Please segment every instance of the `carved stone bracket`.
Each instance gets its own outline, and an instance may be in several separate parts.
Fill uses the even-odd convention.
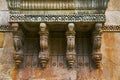
[[[49,34],[47,30],[47,27],[45,23],[40,23],[40,33],[39,31],[40,37],[40,48],[39,57],[42,68],[45,68],[47,65],[49,58],[48,45],[48,34]]]
[[[13,56],[13,59],[14,57],[16,67],[20,67],[19,66],[21,63],[23,59],[23,44],[24,40],[23,42],[23,35],[24,37],[22,30],[17,28],[19,28],[19,27],[18,23],[12,23],[12,26],[14,30],[13,34],[14,44],[15,52]]]
[[[67,40],[67,50],[66,57],[69,67],[72,67],[74,64],[76,58],[75,45],[75,32],[74,27],[75,27],[74,23],[69,23],[68,26],[68,31],[66,32]]]
[[[97,68],[100,68],[101,60],[102,60],[101,47],[101,42],[102,36],[101,38],[102,32],[101,33],[102,23],[96,23],[94,32],[93,33],[93,51],[92,58],[94,62],[95,63]]]

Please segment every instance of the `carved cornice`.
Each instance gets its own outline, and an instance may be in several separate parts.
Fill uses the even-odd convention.
[[[0,32],[9,32],[13,31],[13,28],[9,25],[1,25],[0,28]]]
[[[105,22],[105,15],[103,14],[86,14],[72,15],[31,15],[17,14],[12,14],[11,13],[9,22]]]
[[[24,10],[64,10],[62,9],[67,10],[71,10],[69,9],[78,10],[76,9],[81,10],[87,10],[85,9],[92,10],[94,9],[99,10],[97,9],[101,10],[101,9],[105,10],[107,6],[107,4],[109,0],[7,0],[9,9],[13,10],[17,9]]]
[[[120,25],[106,25],[101,28],[103,32],[120,32]]]

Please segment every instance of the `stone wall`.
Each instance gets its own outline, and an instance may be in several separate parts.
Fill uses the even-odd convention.
[[[119,55],[120,49],[120,44],[119,46],[120,42],[120,32],[105,32],[103,33],[102,48],[103,60],[102,62],[103,66],[102,64],[103,68],[103,76],[104,80],[120,80],[120,55],[119,57],[120,53]],[[105,25],[120,25],[120,7],[119,2],[120,4],[120,0],[110,0],[108,4],[108,7],[106,11],[106,20]]]
[[[13,58],[12,59],[13,54],[13,50],[14,50],[13,46],[13,42],[12,33],[8,32],[0,32],[0,34],[4,34],[4,36],[5,37],[1,36],[0,37],[4,39],[4,40],[3,42],[1,38],[1,40],[3,43],[1,47],[0,48],[0,80],[12,80],[11,75],[12,70],[13,72],[14,65],[13,67],[14,63]],[[7,5],[6,0],[0,0],[0,25],[5,25],[10,24],[8,22],[9,14],[7,10],[8,10],[7,7]]]
[[[0,48],[0,80],[11,80],[11,72],[14,67],[14,64],[13,61],[14,63],[13,59],[12,55],[13,57],[13,52],[14,48],[13,47],[13,43],[12,34],[8,32],[6,33],[5,34],[3,48]]]
[[[120,58],[119,54],[120,50],[120,44],[119,46],[120,42],[120,33],[104,33],[103,36],[102,45],[102,49],[103,59],[102,63],[103,69],[102,67],[103,71],[103,76],[105,80],[119,80],[120,78]]]

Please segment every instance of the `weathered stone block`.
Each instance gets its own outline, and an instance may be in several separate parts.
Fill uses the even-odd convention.
[[[0,48],[4,47],[3,46],[4,40],[4,36],[5,36],[3,32],[0,32]]]

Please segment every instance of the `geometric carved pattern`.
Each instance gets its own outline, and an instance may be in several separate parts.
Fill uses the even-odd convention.
[[[120,32],[120,25],[103,25],[101,28],[102,31],[105,32]],[[0,32],[12,32],[13,30],[13,28],[9,25],[0,25]],[[13,22],[14,22],[14,21],[13,20]]]
[[[103,14],[85,14],[71,15],[31,15],[17,14],[12,14],[11,13],[9,22],[104,22],[105,20],[105,15]]]
[[[11,31],[9,32],[13,31],[13,29],[10,25],[1,25],[0,28],[0,32],[8,32]]]
[[[120,25],[104,25],[106,26],[102,26],[102,28],[101,28],[103,32],[120,32]]]

